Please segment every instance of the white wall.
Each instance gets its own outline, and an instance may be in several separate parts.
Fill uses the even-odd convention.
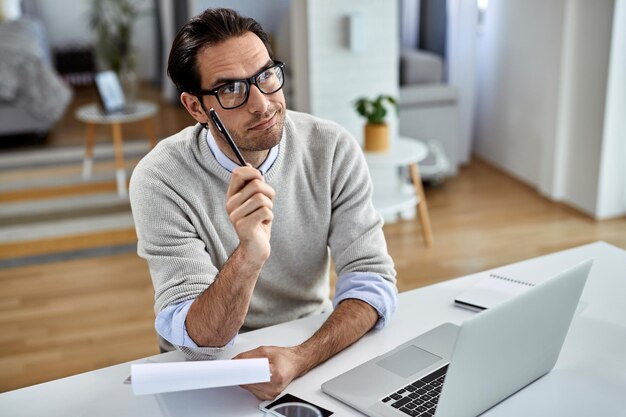
[[[604,125],[603,146],[601,155],[602,161],[600,173],[600,183],[598,194],[597,215],[601,218],[618,216],[626,213],[626,0],[616,0],[614,12],[612,30],[611,53],[608,76],[606,106]]]
[[[479,39],[478,91],[475,148],[477,154],[534,187],[549,198],[569,204],[597,218],[626,214],[626,204],[617,205],[616,189],[624,190],[624,109],[623,30],[612,33],[614,0],[554,0],[547,2],[540,0],[508,0],[501,2],[490,2],[483,31]],[[608,77],[610,61],[613,75],[609,83]]]
[[[589,214],[596,216],[596,210],[603,141],[604,116],[607,88],[608,63],[610,59],[613,0],[598,0],[591,2],[584,0],[568,0],[564,25],[564,39],[560,89],[557,153],[562,158],[555,166],[553,188],[539,187],[555,199],[561,200]]]
[[[292,4],[292,22],[297,22],[292,40],[292,56],[298,56],[294,75],[296,108],[337,122],[348,129],[362,143],[364,119],[360,118],[354,109],[353,101],[362,96],[373,97],[383,93],[397,97],[399,92],[398,67],[398,24],[397,3],[393,1],[365,0],[305,0]],[[347,39],[347,15],[358,14],[363,18],[365,29],[363,33],[366,50],[362,52],[354,52],[349,49]],[[391,110],[389,118],[393,134],[397,133],[397,115]]]
[[[541,155],[545,152],[550,153],[556,130],[557,107],[564,0],[508,0],[490,2],[486,13],[483,30],[478,40],[478,69],[475,138],[475,153],[531,185],[538,185],[541,177]]]
[[[458,92],[459,121],[459,131],[457,155],[450,157],[453,161],[457,159],[461,164],[468,164],[472,149],[473,124],[475,117],[476,81],[476,34],[478,30],[478,9],[475,1],[461,0],[447,0],[447,7],[447,59],[448,83],[456,88]]]
[[[88,26],[90,1],[62,0],[53,1],[42,1],[38,3],[42,19],[49,36],[50,43],[53,48],[76,44],[95,43],[95,35]],[[156,47],[154,25],[154,13],[150,12],[138,20],[135,26],[134,39],[134,44],[138,57],[138,72],[140,77],[144,79],[152,79],[156,78],[155,59]],[[141,1],[142,6],[152,11],[152,3],[148,1]]]

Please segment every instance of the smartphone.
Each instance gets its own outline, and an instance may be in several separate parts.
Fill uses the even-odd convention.
[[[264,401],[259,405],[259,409],[266,412],[270,412],[271,408],[281,404],[290,403],[303,403],[313,407],[317,409],[321,413],[322,417],[326,417],[330,416],[334,414],[332,411],[325,409],[308,401],[299,398],[291,394],[287,393],[282,396],[272,401]]]

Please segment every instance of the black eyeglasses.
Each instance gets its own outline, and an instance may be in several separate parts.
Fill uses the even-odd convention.
[[[223,109],[233,109],[241,106],[245,104],[248,98],[251,84],[255,85],[262,93],[268,95],[277,92],[283,87],[284,81],[284,70],[285,64],[278,61],[273,61],[273,65],[262,70],[248,79],[230,81],[210,90],[199,90],[192,93],[201,100],[201,96],[211,95],[215,96]]]

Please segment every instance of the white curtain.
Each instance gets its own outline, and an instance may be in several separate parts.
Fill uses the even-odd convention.
[[[460,126],[459,151],[460,163],[468,163],[472,148],[472,138],[474,114],[475,90],[475,74],[477,47],[476,49],[476,40],[478,25],[478,10],[476,0],[447,0],[447,27],[446,42],[447,53],[446,61],[447,65],[448,83],[456,87],[459,92]]]
[[[400,49],[418,49],[419,34],[420,0],[400,0],[399,9],[400,14],[399,18],[400,28]]]

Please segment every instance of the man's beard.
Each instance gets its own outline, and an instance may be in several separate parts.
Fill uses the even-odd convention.
[[[280,143],[283,134],[285,118],[285,108],[278,104],[275,108],[271,109],[264,114],[257,117],[247,125],[253,126],[263,120],[276,116],[275,124],[267,131],[262,131],[258,132],[250,131],[246,128],[242,129],[245,133],[242,134],[239,130],[230,133],[240,149],[245,152],[254,152],[268,150]]]

